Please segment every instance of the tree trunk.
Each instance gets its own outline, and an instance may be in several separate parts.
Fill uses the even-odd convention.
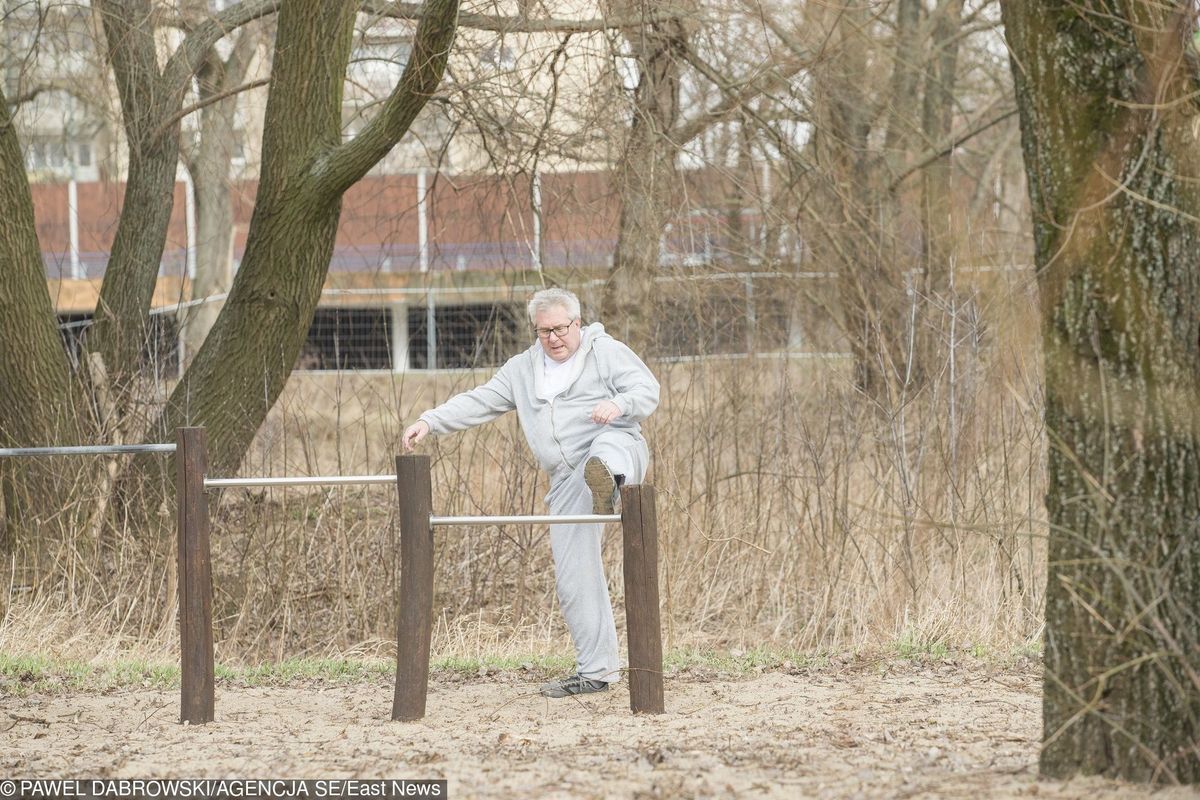
[[[867,73],[869,41],[865,33],[874,12],[864,0],[850,0],[837,6],[816,5],[808,7],[806,20],[815,30],[826,32],[827,39],[819,67],[813,69],[815,126],[810,150],[821,177],[811,200],[816,215],[812,243],[818,263],[830,265],[838,274],[837,285],[842,325],[854,356],[857,383],[864,393],[885,410],[893,407],[901,385],[909,375],[907,295],[902,274],[904,267],[892,245],[895,203],[884,189],[879,160],[872,158],[869,141],[874,113],[870,88],[861,78]],[[907,69],[906,61],[897,54],[896,69]]]
[[[653,351],[657,298],[655,279],[659,271],[661,241],[673,207],[672,201],[677,183],[676,160],[680,144],[669,136],[679,117],[680,58],[688,43],[681,18],[645,24],[627,34],[638,64],[639,80],[635,95],[633,115],[625,149],[617,170],[617,190],[620,200],[617,244],[604,292],[603,317],[614,333],[639,352]],[[628,14],[635,10],[636,4],[614,3],[613,13]]]
[[[119,398],[131,390],[149,334],[149,313],[173,206],[176,170],[179,158],[179,121],[166,122],[181,105],[184,85],[168,86],[158,68],[153,28],[146,23],[151,14],[151,0],[101,0],[97,3],[108,43],[108,54],[116,80],[128,142],[129,166],[122,208],[92,326],[87,336],[87,350],[101,354],[113,390]]]
[[[925,140],[931,146],[937,146],[950,135],[955,98],[959,38],[963,0],[942,0],[936,12],[937,17],[933,25],[932,50],[928,65],[923,103],[922,124]],[[956,228],[951,219],[954,206],[951,182],[951,153],[937,158],[922,170],[922,236],[924,252],[925,288],[928,296],[937,297],[947,290],[950,260]]]
[[[1063,778],[1082,772],[1138,781],[1200,781],[1200,644],[1195,614],[1200,605],[1200,436],[1195,412],[1200,362],[1200,157],[1194,134],[1196,69],[1186,48],[1194,20],[1186,5],[1124,0],[1096,9],[1066,0],[1032,3],[1004,0],[1002,8],[1014,74],[1030,195],[1041,301],[1047,427],[1051,441],[1047,501],[1050,542],[1046,616],[1042,775]]]
[[[0,447],[75,444],[80,440],[70,368],[55,320],[34,219],[34,210],[23,157],[6,98],[0,90],[0,207],[5,210],[0,216],[0,340],[7,351],[21,357],[0,359]],[[41,514],[56,514],[65,506],[63,491],[75,485],[73,469],[39,459],[24,460],[0,459],[0,553],[11,549],[18,539],[32,537]]]
[[[204,106],[201,112],[199,136],[194,151],[186,158],[196,197],[196,271],[191,290],[191,299],[203,299],[226,293],[231,287],[234,220],[229,177],[236,130],[237,95],[232,95]],[[201,103],[235,88],[243,81],[259,39],[256,28],[250,27],[241,30],[229,58],[223,61],[214,47],[210,50],[199,75],[200,99]],[[180,315],[184,342],[185,362],[189,362],[199,350],[223,307],[223,301],[214,300],[190,307]]]
[[[889,97],[890,111],[885,140],[885,149],[890,161],[898,165],[904,164],[918,136],[918,122],[916,115],[919,97],[919,80],[925,52],[919,29],[922,11],[922,0],[898,0],[891,89]]]
[[[0,446],[73,443],[79,434],[74,415],[70,367],[57,326],[36,230],[33,203],[20,144],[14,129],[7,98],[0,91],[0,206],[4,211],[0,216],[0,341],[7,352],[21,354],[20,358],[0,358]]]
[[[232,113],[231,109],[215,109],[202,121],[200,153],[197,158],[197,169],[191,172],[196,201],[196,272],[191,284],[191,299],[202,300],[227,293],[231,286],[234,227],[234,219],[229,180],[214,170],[224,166],[223,175],[227,176],[230,166],[228,156],[220,152],[210,154],[211,142],[229,142],[229,137],[221,134],[231,131]],[[181,312],[185,367],[199,350],[216,321],[224,304],[221,300],[209,300]],[[217,123],[208,116],[223,115],[223,120]]]

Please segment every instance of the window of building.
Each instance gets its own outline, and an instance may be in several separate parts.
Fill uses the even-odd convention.
[[[25,143],[25,157],[27,169],[31,172],[44,171],[67,177],[75,168],[89,168],[93,165],[91,143],[49,138],[32,138]]]

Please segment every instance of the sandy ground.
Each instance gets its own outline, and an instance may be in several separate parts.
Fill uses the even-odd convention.
[[[468,678],[437,674],[431,684],[427,717],[419,723],[390,722],[391,687],[383,683],[350,685],[309,682],[265,689],[217,685],[217,722],[193,728],[179,725],[177,693],[130,689],[104,694],[55,694],[5,698],[0,713],[0,775],[18,777],[349,777],[448,778],[451,797],[792,798],[1046,797],[1061,798],[1123,798],[1152,796],[1147,789],[1096,779],[1057,783],[1036,781],[1035,768],[1040,727],[1040,689],[1033,666],[1006,670],[981,665],[858,662],[813,669],[771,672],[739,680],[694,669],[668,678],[666,715],[632,717],[625,686],[583,699],[547,700],[534,693],[540,676],[512,673]],[[1175,788],[1152,793],[1155,798],[1198,797],[1192,790]]]

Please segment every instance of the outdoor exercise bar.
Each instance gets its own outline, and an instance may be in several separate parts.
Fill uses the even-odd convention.
[[[204,489],[246,487],[274,487],[328,485],[393,484],[396,480],[396,475],[367,475],[363,476],[319,476],[273,477],[223,478],[204,479]]]
[[[518,524],[579,524],[621,522],[623,517],[619,514],[604,515],[588,514],[578,515],[520,515],[498,516],[430,516],[430,525],[435,527],[442,526],[503,525]]]
[[[39,456],[98,455],[111,455],[135,453],[170,453],[176,451],[177,444],[137,444],[135,445],[98,445],[43,447],[9,448],[0,448],[0,457]]]
[[[630,707],[634,713],[662,713],[664,709],[661,630],[659,608],[656,517],[653,487],[647,484],[621,487],[622,513],[610,515],[482,516],[441,517],[432,515],[432,481],[430,456],[413,454],[396,457],[396,474],[400,516],[401,574],[397,634],[397,669],[392,718],[401,721],[418,720],[426,714],[433,611],[433,526],[443,525],[536,524],[562,522],[622,522],[624,545],[624,570],[629,662]]]
[[[209,520],[206,490],[237,487],[372,484],[396,483],[399,512],[401,577],[397,613],[397,667],[392,719],[413,721],[424,716],[427,700],[433,612],[433,530],[435,526],[622,522],[624,535],[625,589],[629,651],[630,708],[635,712],[660,713],[664,710],[654,491],[650,485],[621,487],[622,514],[439,516],[432,515],[432,475],[429,455],[398,455],[395,475],[284,477],[206,478],[207,460],[203,428],[184,428],[178,430],[179,446],[177,464],[182,684],[181,721],[196,724],[213,720],[212,590],[209,542]]]

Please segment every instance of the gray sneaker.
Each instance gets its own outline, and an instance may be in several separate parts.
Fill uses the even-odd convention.
[[[618,488],[623,484],[623,476],[619,475],[614,476],[605,463],[599,457],[592,457],[586,462],[584,472],[585,481],[593,496],[593,514],[615,514],[617,492]]]
[[[568,677],[549,682],[540,688],[540,695],[552,698],[560,698],[575,695],[606,691],[609,687],[606,681],[589,679],[577,674]]]

